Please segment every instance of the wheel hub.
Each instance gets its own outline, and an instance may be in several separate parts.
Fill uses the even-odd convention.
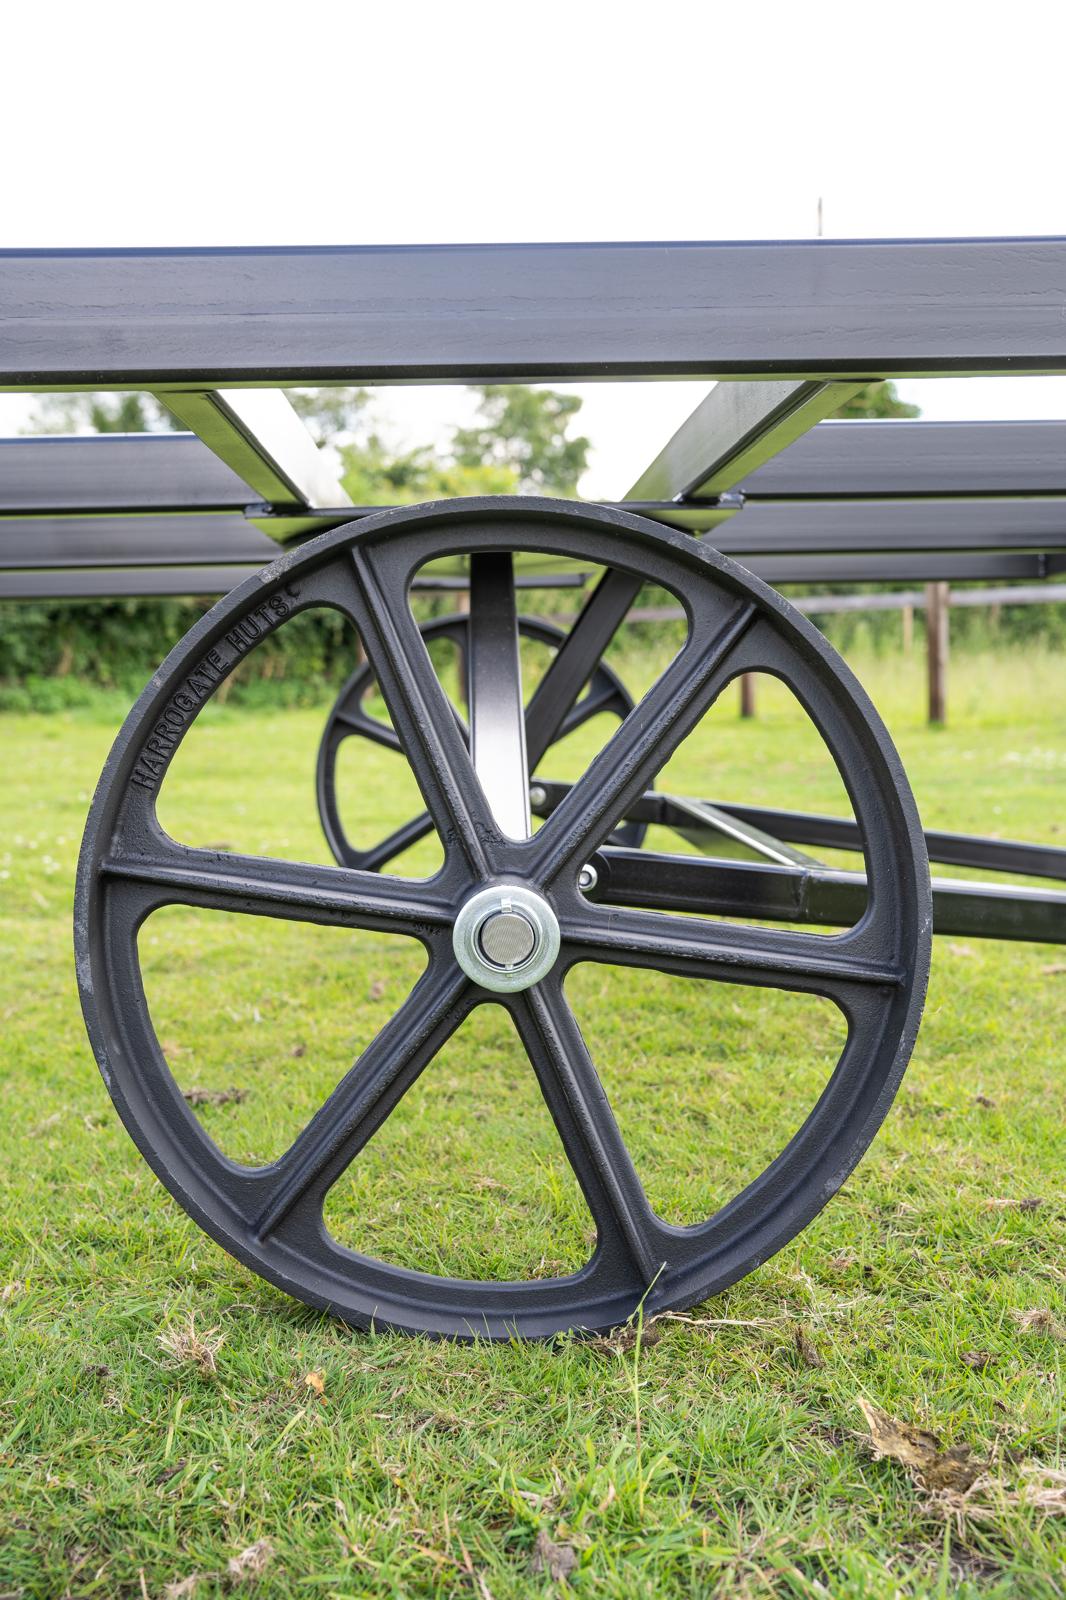
[[[467,975],[483,987],[501,993],[519,992],[538,982],[552,969],[560,948],[560,931],[555,915],[546,900],[524,885],[504,884],[477,891],[461,908],[453,927],[453,947],[457,961]]]

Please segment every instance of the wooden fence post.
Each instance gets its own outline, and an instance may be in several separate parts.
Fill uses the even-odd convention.
[[[913,638],[914,606],[908,602],[901,606],[902,628],[902,647],[904,655],[910,655],[912,650]]]
[[[740,691],[740,717],[745,718],[754,718],[756,714],[756,705],[755,674],[751,673],[743,673],[739,679]]]
[[[947,710],[946,702],[949,655],[949,586],[945,581],[926,584],[926,615],[928,702],[928,719],[931,724],[942,725],[946,722]]]

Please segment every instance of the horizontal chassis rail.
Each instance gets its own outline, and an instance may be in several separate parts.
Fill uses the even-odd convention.
[[[255,385],[683,376],[792,379],[1066,371],[1066,321],[1062,316],[1066,239],[1028,239],[591,244],[144,250],[0,251],[0,388],[197,390]]]
[[[947,497],[980,504],[986,500],[1066,499],[1066,422],[816,421],[855,385],[722,385],[705,399],[626,497],[626,502],[659,517],[671,510],[689,526],[712,526],[744,504],[784,501],[805,512],[804,502],[936,500]],[[0,440],[0,515],[250,509],[263,514],[273,491],[291,504],[292,490],[271,480],[274,470],[262,459],[269,442],[260,437],[258,451],[244,438],[246,478],[220,464],[215,451],[193,432],[20,437]],[[329,477],[316,477],[322,466],[296,432],[288,400],[237,394],[233,396],[167,395],[167,403],[225,441],[238,426],[234,407],[245,407],[244,426],[251,433],[254,407],[260,436],[274,429],[274,453],[282,454],[281,433],[304,459],[290,461],[286,470],[305,479],[300,503],[325,520],[336,521],[353,510]],[[691,498],[690,478],[702,479],[708,469],[729,477],[745,499]],[[714,395],[732,402],[725,416],[712,416]],[[763,410],[738,418],[741,400]],[[746,469],[756,453],[762,464]]]
[[[225,594],[259,570],[264,563],[220,565],[109,567],[86,567],[75,569],[0,571],[0,599],[139,598],[175,596],[209,598]],[[543,572],[517,575],[514,586],[520,590],[580,589],[586,583],[586,575],[578,573]],[[411,588],[423,592],[466,592],[469,579],[442,574],[415,578]]]
[[[746,862],[727,862],[686,855],[672,856],[638,850],[606,848],[595,857],[599,880],[593,896],[608,903],[665,910],[847,927],[860,920],[867,903],[867,884],[864,874]],[[934,933],[1044,943],[1066,943],[1066,893],[1011,886],[932,879]]]
[[[278,554],[275,549],[235,561],[207,561],[202,554],[184,564],[186,557],[174,548],[160,547],[102,565],[92,559],[60,560],[49,566],[46,557],[6,566],[0,559],[0,599],[76,598],[183,595],[210,596],[223,595]],[[744,566],[770,584],[845,582],[1040,582],[1066,570],[1066,552],[1059,556],[1034,553],[958,555],[914,554],[892,556],[738,557]],[[529,574],[530,587],[568,586],[573,580],[560,573]],[[466,581],[458,577],[440,578],[441,588],[466,589]],[[225,540],[211,555],[227,556]]]
[[[713,530],[712,545],[728,554],[789,554],[871,551],[875,552],[998,549],[1066,549],[1066,502],[1066,498],[957,501],[867,501],[857,505],[828,501],[778,503],[749,501],[741,516],[718,508],[704,512],[662,502],[602,502],[697,532]],[[232,512],[243,508],[232,503],[179,504],[161,484],[159,506],[131,503],[127,495],[112,495],[118,504],[108,505],[103,496],[91,508],[41,502],[39,508],[5,509],[0,502],[0,565],[8,565],[7,550],[18,533],[32,537],[34,521],[50,519],[58,531],[65,523],[72,539],[89,546],[102,518],[123,516],[159,541],[167,537],[166,517]],[[303,537],[385,509],[379,506],[353,506],[326,511],[316,509],[298,520],[311,522]],[[293,519],[262,514],[252,506],[255,525],[273,536],[273,527]]]
[[[821,423],[734,485],[749,498],[798,500],[834,497],[848,499],[907,497],[1065,495],[1066,491],[1066,421],[1003,421],[949,422],[897,419],[867,420],[837,420]]]
[[[817,417],[834,385],[721,385],[675,438],[684,440],[684,461],[670,458],[670,446],[622,505],[653,519],[701,533],[712,530],[714,546],[741,559],[783,555],[871,554],[886,557],[994,550],[1050,553],[1066,551],[1066,424],[818,423],[805,437],[788,444],[792,431]],[[28,438],[0,441],[0,568],[208,564],[269,558],[272,548],[232,519],[195,531],[192,515],[240,512],[277,543],[288,543],[383,508],[301,501],[312,489],[340,493],[298,417],[280,393],[174,396],[212,439],[213,450],[191,433]],[[740,473],[754,448],[763,454],[782,448],[746,481],[746,498],[730,491],[706,500],[645,499],[653,487],[667,494],[685,479],[663,477],[663,465],[693,471],[700,439],[692,426],[721,393],[749,400],[740,422],[733,407],[715,419],[700,458],[724,480]],[[910,569],[914,580],[1012,574],[1001,564],[984,573],[935,561]],[[264,429],[254,446],[235,421],[246,410]],[[287,472],[302,477],[302,490],[281,483],[276,457],[288,451]],[[841,582],[877,577],[860,563],[839,573]],[[1036,578],[1056,569],[1028,563],[1016,575]],[[780,488],[799,498],[763,496],[762,487]],[[802,470],[782,480],[779,473],[798,458]],[[897,563],[884,573],[890,581],[908,575]],[[780,399],[783,389],[795,395],[790,408]],[[755,568],[775,582],[789,578]],[[805,497],[816,482],[822,497]],[[811,569],[814,578],[838,575]],[[732,469],[722,464],[732,450]]]
[[[1066,849],[1034,844],[932,830],[925,831],[927,850],[932,861],[944,865],[1066,880]],[[851,820],[766,808],[744,807],[730,803],[726,809],[739,820],[798,844],[802,843],[825,848],[862,850],[861,837],[856,823]]]
[[[64,435],[0,438],[0,516],[79,515],[142,513],[243,511],[256,497],[250,487],[191,433]],[[0,523],[0,541],[6,531]]]

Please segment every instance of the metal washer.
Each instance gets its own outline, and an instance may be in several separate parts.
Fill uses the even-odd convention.
[[[453,947],[458,964],[475,982],[494,992],[514,994],[530,987],[551,971],[560,950],[560,933],[557,920],[548,902],[525,885],[501,884],[479,890],[461,907],[453,927]]]

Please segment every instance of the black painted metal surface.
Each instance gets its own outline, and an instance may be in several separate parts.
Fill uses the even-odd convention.
[[[1066,371],[1066,325],[1062,317],[1066,239],[1036,239],[508,245],[0,252],[0,303],[4,308],[0,386],[184,388],[219,385],[666,375],[876,378],[903,374]]]
[[[1066,883],[1066,848],[926,829],[925,838],[929,859],[938,864],[1026,876],[1057,878]],[[838,849],[862,850],[858,827],[853,821],[817,815],[727,803],[726,807],[733,815],[793,842]]]
[[[599,878],[593,896],[607,904],[650,907],[708,915],[771,919],[812,925],[849,926],[862,915],[869,889],[863,873],[667,855],[645,851],[606,849],[594,858]],[[1066,943],[1066,892],[1003,885],[932,879],[933,929],[938,934],[1044,943]]]
[[[942,422],[922,420],[837,420],[811,429],[736,485],[745,495],[758,498],[855,498],[1006,495],[1066,495],[1066,421],[996,421]]]
[[[733,385],[715,391],[726,396],[767,389],[763,429],[747,418],[768,455],[764,463],[725,487],[739,490],[748,501],[923,500],[951,497],[971,502],[986,499],[1066,498],[1066,422],[829,421],[811,425],[811,418],[837,397],[824,398],[825,385]],[[0,515],[244,509],[268,498],[225,465],[194,433],[144,433],[128,435],[43,436],[0,439]],[[695,463],[665,474],[649,467],[624,503],[653,507],[681,496],[686,514],[709,518],[716,508],[714,495],[685,495]],[[723,418],[710,438],[694,425],[702,406],[681,432],[703,467],[727,460],[736,465],[736,453],[752,445],[734,417],[735,436],[725,429]],[[788,386],[809,398],[776,418],[769,396]],[[354,508],[332,501],[310,506],[335,519],[381,508]],[[803,429],[793,443],[786,442],[791,431]]]
[[[251,570],[267,564],[279,554],[277,543],[239,515],[176,515],[172,516],[110,515],[83,517],[43,515],[28,518],[0,519],[0,594],[7,574],[24,571],[60,573],[73,582],[79,570],[94,569],[102,571],[147,566],[218,566],[244,564]]]
[[[259,497],[193,434],[142,433],[0,438],[0,515],[17,514],[111,513],[133,511],[207,512],[243,509]],[[0,559],[3,551],[4,524],[0,522]]]
[[[929,860],[936,863],[1021,876],[1039,876],[1066,880],[1066,849],[1017,841],[929,830],[924,835]],[[704,806],[729,815],[780,840],[828,849],[862,852],[864,841],[855,820],[714,800],[701,802]],[[640,797],[626,813],[633,820],[683,831],[694,826],[683,808],[689,803],[670,795],[648,792]],[[543,817],[551,814],[567,793],[567,784],[542,779],[535,812]]]

